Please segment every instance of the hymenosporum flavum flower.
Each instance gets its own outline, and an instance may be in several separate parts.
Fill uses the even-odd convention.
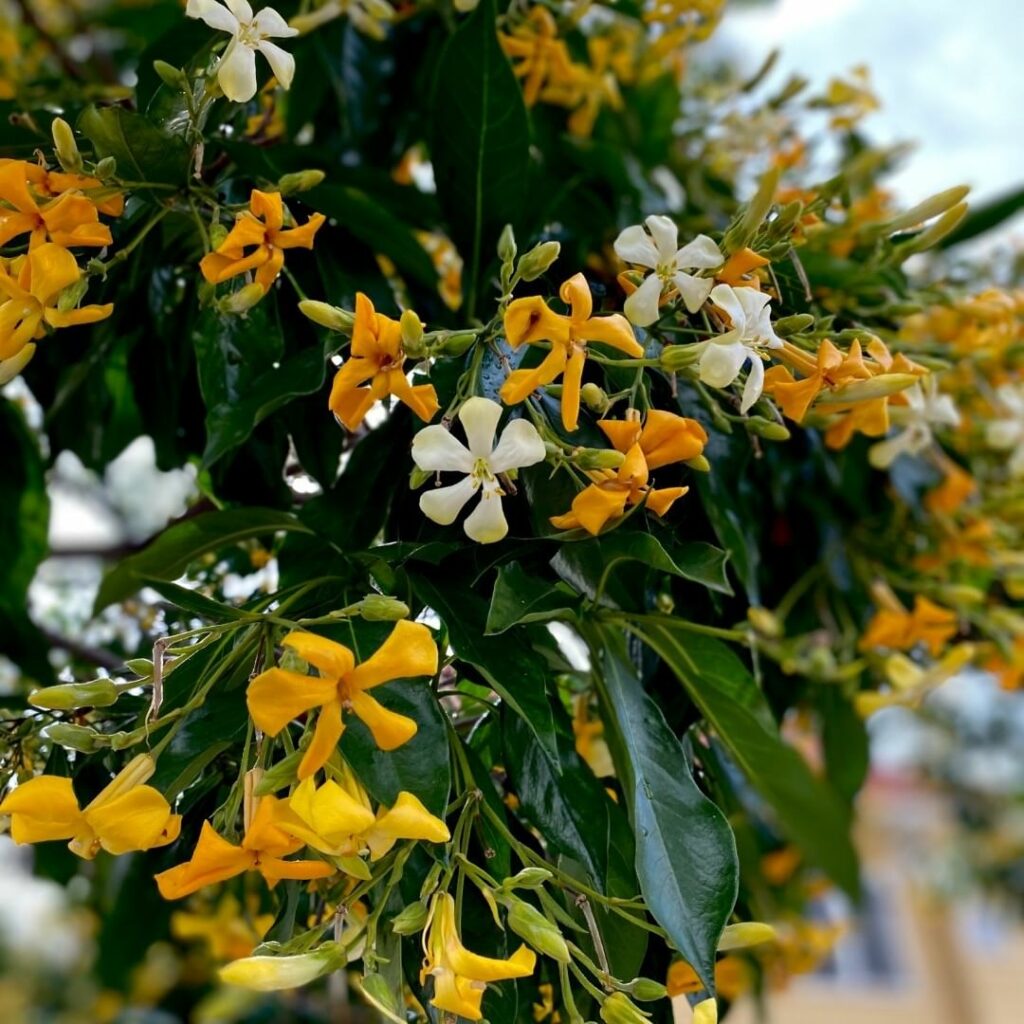
[[[770,319],[769,296],[749,287],[735,288],[725,284],[714,286],[709,295],[712,302],[727,315],[731,325],[731,330],[709,339],[698,363],[700,381],[716,388],[725,388],[735,380],[746,362],[750,364],[742,395],[740,411],[746,413],[760,397],[764,382],[762,351],[781,348],[784,342],[775,335]]]
[[[908,650],[920,643],[924,644],[933,656],[937,656],[958,630],[958,621],[956,613],[935,603],[919,593],[914,599],[913,610],[909,612],[892,596],[885,598],[885,605],[877,610],[858,644],[861,650],[884,648],[901,651]]]
[[[723,265],[725,258],[716,243],[706,235],[699,235],[682,247],[678,247],[678,228],[669,217],[653,215],[646,218],[646,231],[642,225],[634,225],[623,230],[614,243],[615,252],[623,261],[650,269],[650,273],[636,291],[628,296],[624,305],[624,311],[629,320],[637,326],[648,326],[658,319],[660,301],[674,290],[679,293],[687,310],[696,313],[706,300],[714,286],[714,279],[698,277],[686,271],[696,269],[711,269]]]
[[[390,635],[372,656],[357,665],[353,653],[345,646],[310,632],[291,632],[281,642],[318,670],[319,676],[310,676],[277,667],[265,670],[250,682],[247,693],[249,712],[258,729],[275,736],[298,714],[320,708],[314,736],[298,768],[299,779],[307,778],[321,768],[335,748],[343,732],[343,710],[350,710],[366,724],[380,749],[393,750],[417,733],[415,720],[387,709],[366,691],[393,679],[435,675],[438,663],[437,646],[427,626],[403,620],[396,623]]]
[[[570,306],[570,313],[565,315],[554,313],[540,296],[533,296],[514,300],[504,313],[504,331],[509,344],[515,347],[547,341],[551,343],[551,350],[536,368],[514,370],[500,388],[500,397],[508,404],[519,404],[535,390],[563,376],[562,421],[566,430],[575,430],[578,422],[581,384],[588,342],[599,342],[610,346],[634,358],[642,357],[643,350],[636,340],[628,320],[620,314],[592,316],[593,304],[590,288],[581,272],[564,282],[560,290],[561,300]]]
[[[952,396],[939,392],[935,375],[930,373],[923,382],[919,382],[895,396],[890,403],[890,419],[901,428],[896,434],[873,445],[869,451],[869,460],[872,466],[879,469],[889,468],[900,454],[917,455],[933,443],[933,427],[956,427],[960,422],[960,415]]]
[[[355,316],[349,357],[336,374],[329,399],[329,408],[349,431],[356,430],[374,403],[392,394],[410,408],[421,420],[428,421],[438,412],[439,404],[432,384],[411,385],[406,375],[402,323],[377,312],[368,296],[360,292],[356,296]],[[408,310],[404,316],[415,318],[415,314]]]
[[[248,102],[257,93],[256,52],[262,53],[282,87],[288,89],[294,76],[295,66],[294,56],[268,40],[275,38],[284,38],[299,35],[298,30],[289,26],[283,17],[271,8],[265,7],[255,14],[247,0],[187,0],[186,16],[204,21],[211,28],[228,33],[231,38],[217,65],[217,81],[227,98],[235,102]]]
[[[167,800],[156,790],[144,784],[156,768],[152,758],[144,754],[134,758],[85,808],[80,808],[70,778],[42,775],[21,784],[0,803],[0,815],[11,815],[11,837],[18,843],[34,843],[52,840],[70,839],[69,848],[80,857],[92,860],[101,848],[114,855],[166,845],[178,837],[181,821],[180,816],[173,814]]]
[[[536,428],[528,419],[517,419],[508,424],[496,442],[496,430],[503,408],[497,403],[483,397],[471,397],[459,408],[458,417],[465,432],[467,444],[463,445],[442,425],[429,426],[418,432],[413,441],[412,457],[418,467],[427,472],[453,472],[465,474],[459,483],[424,491],[420,498],[420,508],[429,519],[444,526],[453,523],[465,505],[479,490],[481,499],[464,523],[465,534],[479,543],[493,543],[507,535],[508,527],[501,500],[505,492],[499,478],[501,474],[540,463],[545,457],[545,446]]]
[[[200,261],[200,268],[206,280],[215,285],[243,273],[254,272],[255,282],[266,292],[280,273],[284,263],[284,249],[300,247],[312,249],[315,235],[326,219],[319,213],[313,213],[304,225],[288,228],[284,227],[284,206],[280,192],[264,192],[255,189],[251,191],[250,208],[238,214],[234,226],[219,246]]]

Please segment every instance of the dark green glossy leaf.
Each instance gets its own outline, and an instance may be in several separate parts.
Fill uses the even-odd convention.
[[[662,657],[753,785],[771,807],[783,832],[818,866],[851,896],[860,894],[858,859],[850,838],[850,815],[843,803],[827,785],[813,775],[801,755],[782,740],[753,677],[720,641],[694,635],[668,625],[645,623],[634,631]]]
[[[118,177],[125,180],[163,184],[184,185],[187,176],[190,157],[188,147],[180,138],[167,134],[142,115],[118,106],[100,108],[92,105],[84,111],[78,121],[78,129],[92,142],[97,158],[113,157],[116,161]]]
[[[170,526],[143,550],[125,559],[104,576],[94,606],[96,612],[111,604],[131,596],[151,579],[176,580],[190,563],[205,554],[217,551],[248,538],[280,531],[308,531],[307,527],[291,514],[271,509],[241,508],[206,513]]]
[[[822,741],[825,758],[826,773],[835,790],[851,802],[864,783],[869,767],[869,741],[864,721],[854,708],[849,699],[836,688],[822,687],[819,708],[822,720]]]
[[[499,634],[515,625],[561,618],[571,618],[574,613],[573,607],[577,602],[577,595],[563,583],[552,584],[526,573],[517,562],[512,562],[499,568],[487,616],[486,629],[487,634]]]

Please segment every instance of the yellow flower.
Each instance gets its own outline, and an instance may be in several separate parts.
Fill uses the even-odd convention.
[[[176,839],[180,830],[181,817],[173,814],[167,801],[157,790],[143,784],[154,773],[155,765],[150,755],[143,754],[133,759],[89,804],[80,810],[70,778],[42,775],[23,783],[0,803],[0,815],[11,815],[11,836],[18,844],[70,839],[69,849],[84,859],[93,859],[101,848],[114,855],[166,845]]]
[[[607,742],[604,737],[604,725],[599,717],[591,718],[589,693],[581,693],[574,700],[574,713],[572,723],[575,740],[575,748],[580,757],[585,761],[598,778],[602,778],[616,775]]]
[[[525,21],[514,28],[511,34],[499,33],[499,41],[505,53],[511,60],[516,77],[523,79],[523,97],[527,106],[533,106],[541,97],[542,90],[572,85],[574,67],[564,41],[558,38],[556,22],[550,11],[540,5],[530,9]]]
[[[533,369],[517,369],[511,373],[500,389],[500,396],[506,404],[519,404],[538,388],[550,383],[563,374],[562,421],[567,430],[575,430],[578,422],[582,376],[589,342],[601,342],[637,359],[643,356],[643,350],[636,340],[629,322],[621,313],[594,317],[591,291],[582,273],[578,273],[562,284],[559,297],[571,307],[569,315],[555,314],[539,296],[517,299],[510,304],[504,315],[504,329],[507,340],[513,348],[545,341],[551,342],[551,350],[541,363]]]
[[[786,416],[798,423],[803,420],[811,404],[821,391],[827,388],[834,390],[854,380],[868,379],[871,375],[863,363],[859,342],[854,341],[850,354],[846,355],[828,339],[823,339],[815,358],[786,341],[778,355],[806,376],[798,381],[786,366],[776,365],[765,372],[765,390],[778,404]]]
[[[32,340],[45,336],[47,326],[55,329],[99,321],[111,315],[113,304],[83,306],[77,309],[61,309],[61,292],[80,281],[82,274],[72,254],[60,246],[52,243],[45,243],[13,261],[5,268],[0,260],[0,295],[3,299],[0,309],[0,360],[14,359]]]
[[[216,832],[208,821],[204,823],[191,860],[154,876],[161,894],[167,900],[179,899],[205,887],[250,871],[258,871],[271,886],[281,879],[311,879],[325,877],[334,873],[333,867],[322,861],[300,860],[289,861],[282,858],[299,850],[303,842],[282,830],[280,822],[290,820],[292,816],[286,804],[271,796],[261,797],[240,846],[230,843]]]
[[[475,1021],[482,1018],[481,1003],[488,982],[531,976],[536,964],[536,954],[523,944],[509,959],[489,958],[472,953],[462,945],[456,926],[454,900],[447,892],[434,897],[428,926],[424,933],[425,962],[420,975],[420,983],[425,985],[428,975],[434,978],[434,994],[430,1002],[437,1009]]]
[[[171,915],[170,924],[173,937],[185,942],[205,941],[214,960],[224,962],[248,956],[261,941],[273,923],[275,917],[270,914],[256,914],[251,917],[243,912],[243,908],[237,899],[227,894],[215,907],[204,913],[177,911]]]
[[[941,607],[922,595],[915,595],[913,611],[909,613],[901,606],[881,608],[877,610],[859,644],[860,649],[889,648],[895,650],[908,650],[920,643],[925,644],[932,655],[937,656],[958,630],[957,616],[954,611]]]
[[[280,192],[267,193],[254,189],[250,198],[250,209],[238,214],[234,227],[215,251],[204,256],[200,263],[201,272],[208,282],[218,284],[238,275],[254,271],[255,282],[266,292],[280,273],[284,263],[284,249],[300,247],[312,249],[315,235],[326,219],[322,214],[314,213],[303,226],[284,228],[284,207]]]
[[[438,663],[437,646],[425,625],[404,620],[397,622],[391,634],[371,657],[357,666],[349,648],[310,632],[291,632],[282,642],[319,671],[319,676],[309,676],[276,667],[263,672],[248,685],[247,704],[254,723],[264,732],[276,736],[297,714],[317,708],[321,709],[312,741],[298,768],[299,779],[307,778],[321,768],[334,749],[343,732],[342,709],[350,710],[367,725],[380,749],[393,750],[410,739],[418,731],[415,720],[386,709],[366,691],[392,679],[435,675]]]
[[[33,249],[50,241],[64,247],[103,247],[111,244],[112,238],[109,228],[100,222],[97,208],[89,199],[74,192],[66,191],[57,198],[46,200],[41,207],[29,190],[28,185],[33,166],[24,161],[10,160],[0,163],[0,199],[7,207],[0,206],[0,247],[23,234],[29,234],[29,248]]]
[[[394,395],[424,421],[430,421],[439,409],[436,391],[431,384],[412,386],[407,379],[404,366],[406,360],[400,323],[375,311],[372,301],[364,293],[357,293],[355,315],[349,358],[335,375],[328,407],[349,431],[356,431],[373,404],[389,395]]]
[[[602,420],[598,424],[617,450],[626,456],[619,469],[595,470],[588,474],[594,482],[576,496],[568,513],[550,518],[552,524],[561,529],[583,528],[595,536],[608,521],[624,514],[626,508],[646,501],[646,506],[659,517],[664,516],[676,500],[687,493],[688,487],[654,489],[648,485],[649,471],[677,462],[694,458],[700,455],[707,440],[706,432],[697,421],[660,410],[651,410],[642,425],[638,417],[622,421]]]
[[[718,995],[727,1000],[733,1001],[751,989],[755,978],[752,966],[742,957],[735,955],[728,955],[714,963],[715,987]],[[703,986],[692,967],[684,961],[680,960],[671,964],[666,979],[666,986],[670,997],[695,994],[703,990]]]
[[[944,477],[940,484],[928,492],[924,499],[924,505],[930,512],[951,514],[957,511],[978,490],[977,485],[970,473],[966,471],[950,460],[943,460]]]

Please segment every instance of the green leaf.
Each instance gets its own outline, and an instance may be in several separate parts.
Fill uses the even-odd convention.
[[[850,700],[834,687],[820,687],[822,692],[818,702],[822,721],[822,743],[825,760],[826,775],[838,793],[851,803],[863,784],[869,768],[869,741],[864,721],[854,708]]]
[[[239,508],[206,513],[170,526],[143,550],[125,559],[106,574],[101,583],[94,607],[95,612],[130,596],[153,579],[172,581],[181,576],[190,563],[203,555],[253,537],[280,531],[310,532],[295,516],[279,510],[254,508]]]
[[[664,660],[754,786],[772,808],[782,831],[845,891],[856,898],[860,891],[858,860],[850,836],[850,816],[847,808],[829,786],[813,775],[800,754],[781,739],[769,709],[752,676],[720,641],[691,634],[668,625],[645,623],[630,628]]]
[[[495,0],[481,0],[475,11],[457,28],[440,55],[431,106],[435,117],[429,131],[430,151],[440,204],[451,225],[451,235],[465,262],[465,315],[472,319],[485,267],[492,261],[497,239],[505,223],[518,223],[524,203],[529,162],[529,121],[519,85],[497,39]]]
[[[185,185],[190,159],[189,148],[180,138],[165,133],[144,116],[119,106],[103,107],[90,106],[80,115],[77,128],[92,142],[97,158],[113,157],[117,163],[117,174],[121,179],[162,184]]]
[[[488,612],[485,633],[490,634],[500,634],[515,625],[561,618],[571,618],[574,614],[574,606],[577,602],[577,595],[565,584],[557,583],[553,586],[545,581],[527,574],[517,562],[512,562],[499,568]]]
[[[1024,210],[1024,186],[983,204],[972,204],[970,211],[954,231],[939,242],[938,248],[948,248],[995,229]]]
[[[484,679],[501,697],[508,707],[523,719],[547,755],[557,764],[558,754],[552,710],[546,691],[546,671],[544,663],[518,636],[485,636],[485,612],[481,601],[468,589],[456,585],[443,587],[419,574],[409,573],[413,588],[419,598],[437,613],[447,627],[450,644],[458,658],[474,666]]]
[[[732,594],[724,569],[729,556],[722,550],[704,542],[686,542],[675,546],[670,554],[659,540],[651,534],[627,530],[617,530],[607,535],[564,545],[552,561],[552,566],[561,577],[592,600],[604,590],[614,568],[624,561],[638,561],[658,571],[678,576],[725,594]]]
[[[646,693],[628,661],[620,636],[606,630],[599,634],[604,640],[601,650],[602,699],[613,713],[611,726],[618,731],[628,763],[622,768],[636,841],[636,867],[642,891],[652,913],[686,961],[692,966],[709,992],[714,993],[714,964],[718,941],[734,907],[738,891],[739,866],[733,833],[720,809],[701,792],[694,780],[683,749],[654,700]]]
[[[152,588],[175,607],[206,619],[211,622],[222,622],[249,617],[250,613],[233,605],[229,605],[206,596],[198,591],[155,577],[148,577],[140,579],[140,584]]]

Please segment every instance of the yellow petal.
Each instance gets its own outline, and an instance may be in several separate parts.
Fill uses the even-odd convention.
[[[105,850],[114,855],[166,845],[175,838],[180,830],[180,817],[171,813],[171,807],[161,793],[151,787],[143,785],[86,810],[83,814]]]
[[[329,780],[317,789],[312,778],[306,778],[296,789],[287,803],[299,822],[282,821],[281,828],[322,852],[336,854],[344,843],[353,835],[362,832],[373,824],[374,817],[371,811],[356,800],[334,781]]]
[[[329,639],[311,632],[295,631],[285,635],[282,644],[291,648],[301,658],[318,669],[322,676],[338,680],[353,668],[355,660],[350,649]]]
[[[364,690],[394,679],[433,675],[437,672],[438,658],[437,646],[429,629],[423,624],[402,620],[396,623],[390,635],[371,657],[360,664],[346,676],[345,681],[351,693],[358,690]]]
[[[341,703],[333,699],[323,706],[318,717],[311,742],[301,761],[297,772],[298,778],[304,780],[315,774],[328,760],[336,748],[344,729]]]
[[[32,779],[20,785],[0,803],[0,814],[11,816],[11,835],[15,842],[20,844],[72,838],[83,825],[82,815],[69,778],[44,775]]]
[[[249,712],[256,726],[266,733],[275,735],[300,713],[327,703],[337,697],[337,685],[336,680],[304,675],[275,667],[261,673],[249,683],[246,698]]]
[[[195,892],[206,886],[231,878],[251,868],[255,860],[254,854],[230,843],[218,834],[208,822],[204,822],[198,843],[189,861],[156,875],[155,880],[162,896],[167,900],[178,899]]]
[[[353,712],[366,724],[379,748],[383,750],[392,750],[402,745],[415,735],[418,728],[415,720],[387,709],[368,694],[360,690],[352,694],[350,701]]]
[[[77,282],[82,274],[74,257],[67,249],[52,243],[46,243],[32,250],[28,255],[28,265],[30,269],[30,293],[44,306],[54,306],[57,295],[65,288]]]
[[[449,842],[450,833],[444,821],[431,814],[414,794],[402,790],[390,810],[381,810],[377,819],[361,836],[370,848],[371,860],[376,860],[387,853],[397,840],[422,840],[437,843]]]

